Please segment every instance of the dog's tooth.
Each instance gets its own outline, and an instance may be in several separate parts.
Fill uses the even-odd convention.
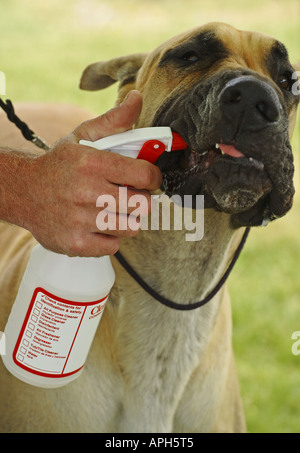
[[[204,156],[209,153],[207,152],[209,151],[206,151],[204,152],[200,155]]]
[[[215,149],[220,151],[222,155],[226,155],[225,154],[221,148],[220,147],[218,143],[215,144]]]
[[[250,162],[253,162],[254,160],[251,156],[249,159]]]

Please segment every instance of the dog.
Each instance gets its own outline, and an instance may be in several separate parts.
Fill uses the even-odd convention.
[[[240,31],[224,23],[210,23],[174,37],[148,54],[137,54],[89,65],[83,73],[79,87],[88,90],[101,90],[119,81],[118,105],[131,89],[138,89],[143,95],[143,109],[135,127],[168,126],[181,135],[188,145],[187,149],[161,155],[157,162],[163,174],[163,189],[167,195],[205,195],[204,238],[200,241],[185,241],[185,231],[141,231],[136,237],[122,240],[120,252],[145,281],[160,294],[177,303],[189,304],[206,296],[215,288],[230,263],[247,227],[259,226],[286,214],[291,208],[294,194],[293,177],[294,168],[290,139],[294,126],[299,95],[293,92],[293,74],[296,68],[291,66],[285,46],[275,39],[259,33]],[[5,432],[191,433],[207,432],[246,432],[246,427],[232,347],[231,307],[226,285],[221,288],[208,304],[195,310],[179,311],[163,306],[139,286],[113,256],[116,280],[94,341],[82,376],[67,386],[53,390],[45,390],[21,383],[0,364],[0,429]],[[0,268],[1,302],[0,307],[1,331],[5,325],[32,248],[35,243],[29,232],[2,224],[0,228],[1,254]],[[32,128],[42,119],[41,109],[36,119],[32,119]],[[54,129],[58,122],[53,118]]]

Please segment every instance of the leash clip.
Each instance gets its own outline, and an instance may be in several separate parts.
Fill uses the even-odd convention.
[[[22,134],[25,139],[32,142],[38,147],[42,149],[47,151],[52,148],[49,146],[29,128],[27,124],[20,119],[16,114],[13,105],[11,101],[7,99],[5,103],[0,97],[0,108],[2,108],[6,114],[9,121],[15,124]]]
[[[49,151],[51,148],[45,141],[35,134],[33,134],[32,137],[33,137],[31,141],[38,147],[46,151]]]

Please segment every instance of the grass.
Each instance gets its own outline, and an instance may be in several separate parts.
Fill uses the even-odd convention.
[[[51,0],[44,2],[37,0],[1,0],[0,15],[0,71],[5,71],[7,96],[14,101],[42,101],[74,103],[88,108],[98,114],[103,112],[113,105],[116,94],[116,85],[98,93],[82,92],[77,87],[82,70],[89,63],[131,53],[148,51],[175,34],[209,21],[224,21],[242,29],[251,29],[275,36],[286,44],[292,61],[300,61],[299,36],[300,0],[255,0],[249,1],[235,0],[207,2],[199,0],[125,0],[100,1],[96,0]],[[233,306],[234,336],[234,346],[249,432],[300,432],[300,393],[299,378],[300,356],[292,356],[292,332],[300,330],[300,283],[299,274],[300,252],[299,228],[300,220],[300,200],[297,194],[294,208],[286,217],[273,223],[266,228],[254,229],[230,279],[229,284]],[[297,167],[299,171],[299,120],[293,142]],[[299,172],[294,182],[299,190]]]
[[[233,303],[234,335],[234,342],[243,397],[247,414],[248,428],[250,432],[299,432],[299,411],[300,391],[298,383],[299,363],[300,357],[291,355],[291,334],[299,329],[300,310],[299,305],[300,283],[299,276],[300,244],[286,228],[287,223],[282,220],[280,225],[270,225],[266,231],[257,230],[252,232],[245,250],[238,263],[230,282],[230,290]]]

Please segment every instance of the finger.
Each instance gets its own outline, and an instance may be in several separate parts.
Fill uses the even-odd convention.
[[[109,234],[125,237],[130,236],[130,230],[135,231],[140,228],[140,218],[146,219],[151,210],[151,198],[150,194],[140,193],[136,193],[129,198],[126,193],[122,193],[115,197],[111,194],[103,194],[99,196],[95,202],[91,203],[83,209],[77,209],[76,220],[77,230],[71,237],[76,239],[87,233],[100,231]]]
[[[130,237],[137,235],[141,227],[141,221],[139,216],[129,215],[106,211],[107,210],[102,210],[97,217],[96,224],[97,230],[94,232],[100,232],[107,235],[121,238]]]
[[[110,173],[106,176],[110,182],[117,184],[130,186],[137,189],[154,190],[158,189],[162,183],[162,175],[160,169],[156,166],[144,160],[137,160],[121,156],[115,156],[119,158],[115,160],[114,165],[110,169]]]
[[[158,189],[161,185],[162,181],[162,177],[160,169],[156,166],[144,160],[138,160],[105,151],[96,151],[92,164],[94,172],[102,175],[105,179],[111,183],[126,186],[130,186],[137,189],[154,190]]]
[[[120,247],[120,243],[121,239],[119,237],[111,235],[103,234],[98,231],[97,233],[90,233],[83,237],[78,238],[77,241],[73,241],[72,246],[66,248],[63,252],[69,256],[92,257],[98,257],[108,255],[112,255],[116,253]]]
[[[141,112],[143,102],[141,93],[136,90],[132,90],[127,96],[123,103],[100,116],[82,123],[79,127],[74,130],[73,134],[77,142],[82,139],[86,140],[95,141],[104,137],[125,131],[131,128],[138,118]]]
[[[94,207],[107,209],[112,212],[129,214],[137,210],[138,215],[145,216],[149,214],[151,209],[151,194],[145,190],[138,190],[128,187],[123,187],[113,184],[108,184],[102,187],[101,194],[97,194],[96,189],[94,192],[96,196],[91,196],[92,203],[91,206],[94,210]]]

